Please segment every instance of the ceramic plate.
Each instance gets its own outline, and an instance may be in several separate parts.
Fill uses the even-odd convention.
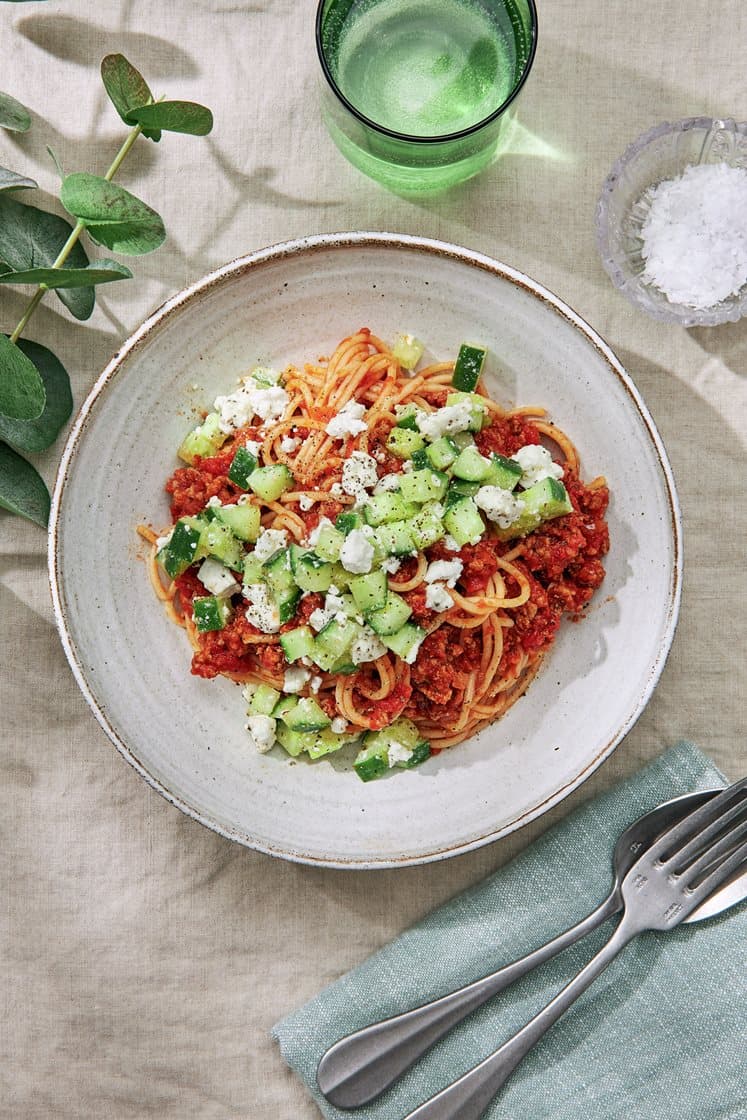
[[[370,868],[427,862],[468,851],[514,830],[560,801],[609,756],[643,710],[659,677],[673,636],[680,595],[680,522],[673,479],[660,438],[634,386],[602,339],[565,304],[522,274],[479,254],[431,240],[358,232],[304,239],[261,251],[227,265],[171,299],[136,331],[101,375],[77,419],[64,453],[53,501],[50,563],[55,609],[63,643],[78,683],[101,725],[127,760],[170,801],[212,829],[247,846],[294,860],[340,867]],[[228,680],[205,681],[189,675],[189,644],[154,600],[135,526],[169,522],[164,481],[176,466],[175,449],[202,409],[252,364],[283,365],[329,354],[337,341],[363,325],[387,339],[404,330],[426,341],[426,356],[451,359],[464,339],[488,346],[487,385],[501,404],[543,404],[579,447],[584,477],[606,474],[612,495],[609,516],[611,543],[605,583],[579,625],[567,622],[528,693],[497,724],[413,770],[364,785],[340,756],[313,764],[288,758],[280,748],[261,756],[247,742],[241,691]]]

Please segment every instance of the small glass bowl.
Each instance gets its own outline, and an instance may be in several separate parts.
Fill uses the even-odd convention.
[[[671,303],[664,293],[641,278],[646,263],[642,256],[641,230],[650,208],[652,189],[661,182],[677,177],[690,165],[702,163],[722,163],[747,169],[747,123],[698,117],[655,126],[632,143],[614,165],[605,181],[596,210],[597,243],[603,265],[617,288],[633,303],[658,320],[685,326],[714,325],[729,321],[735,322],[747,313],[747,284],[736,294],[709,308],[700,310],[688,305]]]

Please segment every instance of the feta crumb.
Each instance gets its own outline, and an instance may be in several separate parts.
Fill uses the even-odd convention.
[[[245,449],[256,458],[258,458],[262,447],[262,443],[257,441],[247,440],[244,444]]]
[[[280,628],[280,618],[278,609],[269,594],[269,590],[265,584],[252,584],[244,587],[243,594],[252,603],[245,613],[248,622],[264,633],[277,633]]]
[[[266,753],[271,750],[275,742],[276,719],[265,715],[252,715],[248,717],[246,726],[257,750],[261,753]]]
[[[222,504],[220,500],[216,495],[212,495],[208,500],[206,504],[206,508],[221,508]]]
[[[331,485],[329,492],[333,498],[342,498],[344,495],[344,490],[339,482],[336,482]]]
[[[239,590],[239,584],[229,569],[219,561],[212,557],[208,557],[202,563],[197,573],[198,578],[205,588],[213,595],[221,598],[230,596]]]
[[[254,552],[258,559],[264,562],[279,550],[286,547],[288,542],[288,534],[286,530],[266,529],[261,532],[255,545]]]
[[[530,445],[523,446],[511,456],[522,468],[522,474],[519,483],[525,489],[548,477],[559,479],[563,476],[563,467],[553,461],[549,451],[541,445]]]
[[[286,669],[284,674],[283,689],[283,693],[299,693],[310,677],[310,673],[306,669],[301,666],[293,665]]]
[[[461,560],[456,559],[452,561],[437,560],[430,563],[426,571],[424,579],[428,583],[439,581],[444,581],[448,587],[454,587],[456,582],[461,574],[463,569],[463,564]]]
[[[321,676],[312,676],[310,683],[310,688],[313,693],[318,693],[320,689],[323,682]]]
[[[395,574],[401,566],[402,560],[395,556],[391,556],[383,560],[380,565],[383,570],[390,574]]]
[[[409,748],[394,739],[390,744],[387,751],[388,763],[390,768],[399,762],[407,762],[413,756],[413,750]]]
[[[326,433],[335,438],[341,439],[359,434],[367,429],[367,424],[362,418],[366,411],[365,406],[351,399],[343,407],[338,414],[329,421],[325,428]]]
[[[461,547],[459,544],[451,535],[447,534],[443,542],[446,549],[450,551],[456,552],[460,551]]]
[[[417,426],[421,433],[433,442],[445,434],[462,432],[468,429],[472,420],[472,404],[468,401],[462,401],[458,403],[438,409],[431,413],[421,412],[415,416]]]
[[[376,660],[386,653],[386,648],[371,628],[365,626],[361,633],[353,642],[350,649],[351,662],[356,665]]]
[[[429,583],[426,589],[425,604],[428,609],[441,612],[451,609],[454,604],[452,599],[443,583],[439,582]]]
[[[353,451],[349,458],[343,463],[341,484],[344,492],[356,498],[357,501],[365,501],[368,497],[367,491],[376,484],[378,477],[376,463],[372,456],[360,451]]]
[[[335,717],[331,723],[331,729],[336,735],[344,734],[347,728],[347,721],[342,717]]]
[[[401,478],[398,473],[392,473],[382,476],[375,485],[374,493],[378,494],[382,492],[395,491],[400,488]]]
[[[359,529],[353,529],[346,538],[340,553],[340,560],[346,571],[359,574],[367,573],[371,570],[374,554],[374,547],[364,534]]]
[[[239,389],[233,394],[217,397],[213,406],[220,416],[219,427],[222,432],[228,433],[246,426],[255,415],[265,422],[279,420],[282,416],[290,400],[289,394],[281,387],[276,385],[267,387],[261,385],[250,376],[242,381]]]
[[[309,617],[309,623],[312,628],[318,632],[324,628],[334,618],[335,612],[324,608],[318,608],[313,611]]]
[[[304,494],[302,494],[299,499],[299,506],[302,511],[305,512],[309,511],[314,505],[314,499]]]
[[[251,495],[247,493],[243,493],[237,498],[236,505],[239,506],[245,506],[251,504]]]
[[[286,435],[281,439],[280,446],[282,453],[291,454],[297,449],[301,442],[298,438],[294,438]]]
[[[344,612],[345,608],[345,603],[337,587],[331,584],[326,595],[324,609],[333,612]]]
[[[483,510],[488,518],[499,525],[499,527],[505,529],[518,520],[525,508],[525,504],[516,496],[509,491],[496,486],[487,485],[480,488],[475,495],[474,500],[478,507]]]

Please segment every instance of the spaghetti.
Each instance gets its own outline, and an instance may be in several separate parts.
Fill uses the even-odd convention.
[[[286,370],[278,383],[259,393],[266,419],[255,412],[228,418],[213,453],[194,456],[190,465],[177,469],[166,484],[174,523],[204,516],[209,509],[248,505],[259,510],[258,531],[242,548],[245,556],[267,551],[265,540],[308,552],[323,526],[338,526],[340,514],[358,514],[360,545],[368,538],[376,555],[369,568],[385,568],[387,601],[404,602],[415,643],[404,655],[392,636],[375,633],[370,659],[355,658],[341,669],[323,668],[308,656],[289,660],[283,638],[307,630],[318,643],[320,621],[330,620],[329,595],[346,598],[341,588],[302,592],[283,621],[258,625],[258,605],[248,612],[238,580],[216,599],[224,604],[224,626],[199,629],[194,606],[207,595],[197,559],[170,579],[163,570],[164,540],[147,528],[139,531],[152,545],[149,566],[152,583],[170,618],[184,628],[193,648],[192,673],[206,678],[222,675],[251,686],[265,685],[287,697],[290,669],[295,675],[292,696],[314,702],[345,740],[409,719],[434,752],[456,745],[499,717],[522,695],[537,672],[564,614],[577,618],[605,577],[601,561],[609,546],[605,514],[609,494],[603,478],[581,482],[576,448],[538,406],[505,411],[487,396],[481,382],[452,405],[454,362],[443,362],[412,370],[403,368],[396,351],[364,328],[342,341],[329,359]],[[519,514],[495,513],[487,500],[489,487],[427,467],[446,491],[425,504],[448,522],[447,501],[476,503],[483,531],[459,542],[445,527],[432,542],[382,559],[381,533],[359,516],[376,507],[376,494],[393,493],[405,477],[419,471],[394,443],[392,431],[412,433],[412,443],[436,449],[434,419],[446,425],[468,398],[482,410],[480,419],[460,440],[480,462],[522,463],[544,455],[566,496],[568,512],[548,517],[521,535],[521,518],[532,481],[531,466],[523,473],[524,488],[497,496]],[[277,496],[265,497],[229,476],[239,447],[254,451],[258,468],[286,468],[288,483]],[[358,611],[356,624],[370,635],[376,614]],[[357,556],[347,577],[352,584],[366,568]],[[356,483],[352,467],[363,464],[369,479]],[[461,453],[454,424],[445,437]],[[331,562],[338,577],[346,578],[339,560]],[[514,532],[506,517],[519,517]]]

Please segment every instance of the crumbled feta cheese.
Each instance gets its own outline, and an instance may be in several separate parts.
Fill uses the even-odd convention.
[[[429,564],[424,578],[427,583],[432,583],[438,581],[444,581],[448,587],[454,587],[456,582],[461,574],[463,569],[463,564],[461,560],[456,559],[451,561],[439,560],[434,561]]]
[[[346,571],[359,574],[367,573],[371,570],[374,554],[374,547],[363,532],[358,529],[353,529],[346,538],[340,553],[340,561]]]
[[[308,538],[308,542],[311,547],[315,547],[318,542],[320,533],[324,527],[334,528],[332,521],[328,518],[323,516],[315,527],[310,533]]]
[[[425,604],[428,609],[441,612],[451,609],[454,604],[452,599],[443,583],[439,582],[429,583],[426,589]]]
[[[331,584],[327,592],[325,599],[324,610],[334,612],[344,612],[345,606],[345,602],[341,596],[337,587]]]
[[[331,723],[331,729],[336,735],[344,734],[347,728],[347,721],[342,717],[335,717]]]
[[[254,554],[260,560],[264,562],[279,550],[286,547],[288,542],[288,534],[286,530],[266,529],[261,532],[255,545]]]
[[[219,498],[215,495],[209,498],[206,504],[206,508],[220,508],[222,504]]]
[[[265,715],[252,715],[248,717],[246,726],[257,750],[261,753],[266,753],[271,750],[275,742],[276,719]]]
[[[397,473],[392,473],[382,476],[375,485],[374,493],[378,494],[382,492],[395,491],[400,488],[401,476]]]
[[[472,420],[472,404],[468,401],[462,401],[458,403],[438,409],[431,413],[420,412],[415,418],[419,431],[430,440],[434,441],[446,434],[462,432],[468,429]]]
[[[264,633],[277,633],[280,628],[280,618],[278,609],[270,595],[269,590],[265,584],[252,584],[244,587],[243,591],[244,597],[248,599],[251,604],[245,613],[248,622]]]
[[[391,556],[383,560],[380,565],[383,570],[390,574],[395,574],[401,566],[402,560],[395,556]]]
[[[331,497],[338,499],[344,497],[344,490],[339,482],[336,482],[331,485],[329,492]]]
[[[412,473],[414,470],[414,465],[411,460],[405,460],[402,465],[402,469],[403,473],[408,474]]]
[[[378,477],[376,463],[372,456],[360,451],[353,451],[349,458],[343,463],[341,484],[344,492],[356,498],[357,502],[364,501],[369,497],[367,491],[375,485]]]
[[[413,756],[413,750],[409,748],[394,739],[389,745],[387,751],[388,763],[390,768],[399,762],[407,762]]]
[[[202,563],[197,573],[198,578],[205,588],[216,597],[227,597],[239,590],[239,584],[229,569],[224,564],[209,556]]]
[[[299,499],[299,506],[302,511],[306,512],[310,510],[314,504],[314,499],[310,497],[305,494],[302,494]]]
[[[483,510],[488,518],[499,525],[503,529],[507,528],[520,517],[525,507],[523,502],[509,491],[496,486],[487,485],[480,488],[475,495],[474,499],[478,507]]]
[[[318,632],[324,628],[335,616],[335,612],[324,608],[318,608],[313,611],[309,617],[309,623],[312,628]]]
[[[459,544],[451,535],[447,534],[443,542],[446,549],[450,551],[456,552],[460,551],[461,547]]]
[[[530,444],[523,447],[513,454],[512,458],[517,461],[522,468],[522,475],[518,483],[523,487],[528,488],[548,477],[559,479],[563,476],[563,467],[553,461],[549,451],[541,445],[534,445]]]
[[[350,649],[351,662],[356,665],[376,660],[386,653],[386,648],[371,628],[365,626],[361,633],[353,642]]]
[[[301,441],[297,438],[291,437],[286,435],[281,439],[280,446],[282,453],[291,454],[299,447]]]
[[[244,444],[245,449],[256,458],[258,458],[261,450],[262,444],[261,442],[251,440],[247,440]]]
[[[318,693],[321,687],[322,683],[322,677],[318,676],[312,676],[310,683],[310,688],[313,693]]]
[[[266,386],[261,385],[250,376],[243,381],[239,389],[233,394],[217,397],[213,406],[220,416],[219,427],[222,432],[228,433],[246,426],[255,415],[265,422],[277,420],[281,418],[290,400],[289,394],[278,385]]]
[[[251,503],[251,495],[247,493],[243,493],[237,498],[236,505],[239,506],[245,506]]]
[[[293,665],[286,669],[284,674],[283,693],[299,693],[310,677],[310,673],[306,669],[301,666]]]
[[[367,429],[367,423],[362,419],[366,411],[365,406],[351,399],[343,407],[337,415],[330,420],[325,429],[326,433],[335,438],[341,439],[359,434]]]

